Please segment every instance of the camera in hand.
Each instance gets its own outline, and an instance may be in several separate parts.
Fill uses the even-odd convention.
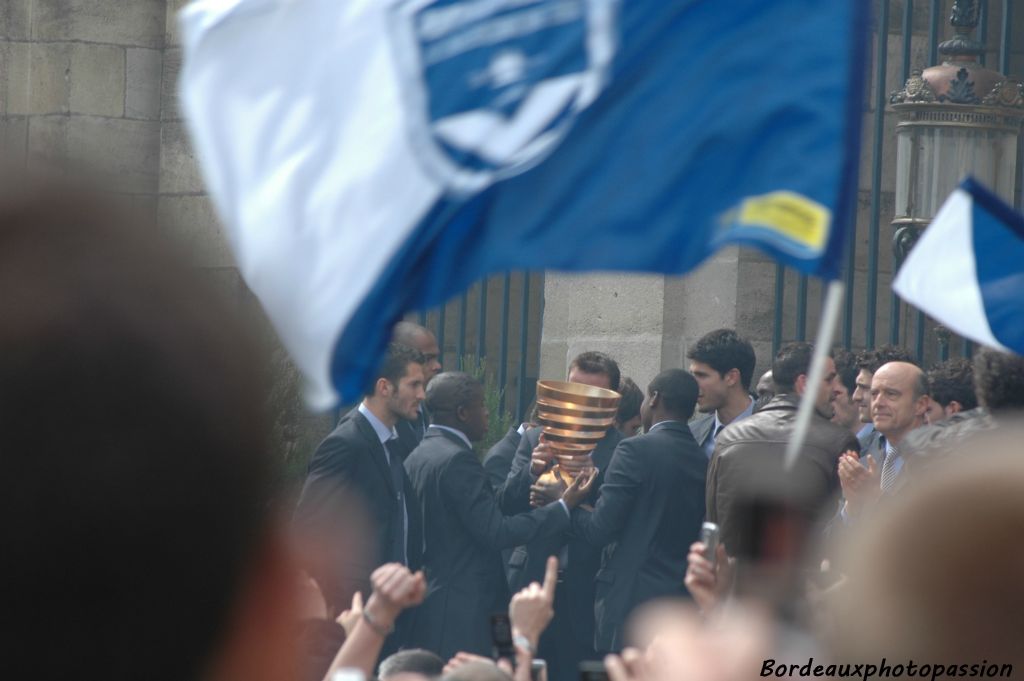
[[[602,661],[581,661],[579,664],[579,677],[580,681],[608,681],[609,677]]]
[[[494,660],[503,658],[508,659],[514,662],[515,658],[515,651],[513,643],[512,628],[508,613],[496,613],[491,615],[491,630],[493,653]]]

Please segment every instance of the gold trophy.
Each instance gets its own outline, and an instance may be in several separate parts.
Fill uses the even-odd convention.
[[[560,480],[568,486],[580,474],[593,468],[591,453],[614,422],[621,397],[618,392],[578,383],[542,380],[537,382],[537,420],[543,429],[544,439],[554,453],[557,464],[541,476],[541,481],[546,483]]]

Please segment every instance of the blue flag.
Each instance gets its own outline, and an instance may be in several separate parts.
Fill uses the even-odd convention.
[[[910,253],[893,283],[893,289],[901,298],[961,335],[993,348],[1024,354],[1024,217],[974,180],[968,177],[949,197]]]
[[[683,273],[726,244],[754,245],[804,273],[836,278],[856,194],[867,5],[863,0],[685,0],[355,0],[199,0],[183,10],[184,63],[181,88],[185,110],[208,188],[224,223],[241,272],[264,306],[312,387],[312,403],[322,407],[358,396],[396,320],[407,311],[439,304],[489,273],[516,269],[607,270]]]

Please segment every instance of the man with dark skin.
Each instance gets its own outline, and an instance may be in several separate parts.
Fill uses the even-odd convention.
[[[425,522],[424,564],[428,577],[428,597],[418,611],[409,643],[434,651],[446,659],[461,651],[484,655],[491,651],[489,615],[506,609],[510,597],[500,551],[542,537],[563,533],[569,526],[569,508],[561,500],[526,513],[505,517],[498,506],[488,478],[470,444],[483,438],[489,424],[482,383],[463,372],[445,372],[434,378],[427,390],[427,402],[433,421],[421,444],[410,454],[405,464]],[[582,480],[569,489],[574,492]]]
[[[605,489],[591,513],[581,508],[573,511],[573,530],[591,544],[603,549],[601,568],[596,577],[596,647],[599,653],[618,652],[625,643],[625,623],[631,612],[648,600],[677,595],[684,577],[687,548],[698,537],[704,514],[704,499],[707,458],[697,444],[687,424],[697,402],[698,382],[682,369],[668,369],[651,380],[641,410],[645,434],[620,441],[605,476]],[[564,498],[571,505],[580,502],[588,489],[569,490]]]

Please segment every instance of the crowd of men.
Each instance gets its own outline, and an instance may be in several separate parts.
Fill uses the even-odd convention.
[[[924,370],[900,347],[833,355],[820,385],[809,385],[810,344],[787,344],[771,360],[771,371],[755,383],[752,345],[729,329],[709,332],[688,350],[688,367],[664,370],[641,390],[603,352],[582,352],[568,366],[567,380],[621,392],[619,416],[592,453],[595,472],[577,475],[571,484],[541,482],[555,458],[539,427],[518,424],[480,460],[473,450],[489,425],[482,385],[464,372],[441,372],[438,344],[428,329],[401,323],[364,398],[317,448],[296,507],[283,508],[270,444],[261,358],[250,330],[213,296],[168,245],[104,199],[46,188],[0,201],[0,430],[4,434],[0,534],[4,610],[16,631],[2,658],[3,677],[245,681],[348,678],[346,669],[387,681],[527,681],[541,659],[551,681],[576,678],[582,661],[602,659],[611,681],[739,681],[809,658],[885,665],[899,656],[941,663],[946,676],[991,676],[1021,662],[1024,469],[1017,418],[1024,405],[1024,358],[989,349]],[[816,405],[807,442],[792,470],[781,464],[804,395]],[[698,538],[704,520],[717,523],[722,541],[713,553]]]
[[[813,550],[818,558],[829,558],[821,539],[839,535],[912,478],[908,463],[924,441],[954,437],[954,432],[987,427],[1003,407],[1024,407],[1024,379],[1017,384],[1009,404],[986,388],[993,372],[1023,379],[1021,358],[981,349],[974,365],[962,358],[944,362],[925,373],[902,348],[884,347],[855,355],[841,350],[828,358],[822,383],[808,383],[813,346],[794,342],[781,348],[752,394],[756,358],[752,344],[728,328],[709,332],[690,348],[688,369],[663,370],[643,391],[621,373],[615,360],[600,351],[582,352],[569,363],[567,381],[622,392],[619,415],[592,452],[593,474],[578,476],[571,485],[541,482],[541,475],[556,462],[541,428],[528,421],[514,427],[480,461],[473,449],[489,426],[482,383],[463,372],[440,372],[438,343],[429,329],[402,321],[377,378],[361,404],[346,416],[315,452],[298,506],[297,521],[325,547],[352,516],[353,498],[359,499],[375,542],[355,561],[350,548],[314,573],[336,611],[346,609],[375,566],[393,561],[426,574],[426,598],[389,637],[385,652],[400,647],[427,649],[448,660],[460,652],[484,656],[492,652],[490,614],[501,611],[512,594],[543,578],[548,557],[559,559],[553,621],[541,637],[536,654],[546,661],[551,679],[573,679],[581,662],[623,650],[629,616],[647,601],[691,595],[685,583],[690,551],[705,520],[718,525],[725,560],[738,557],[753,565],[774,551],[797,561]],[[814,411],[806,442],[794,467],[786,468],[783,459],[803,396],[813,399]],[[690,585],[709,576],[698,550]],[[789,599],[793,594],[768,581],[750,588],[772,589]],[[796,528],[787,544],[770,540]]]

